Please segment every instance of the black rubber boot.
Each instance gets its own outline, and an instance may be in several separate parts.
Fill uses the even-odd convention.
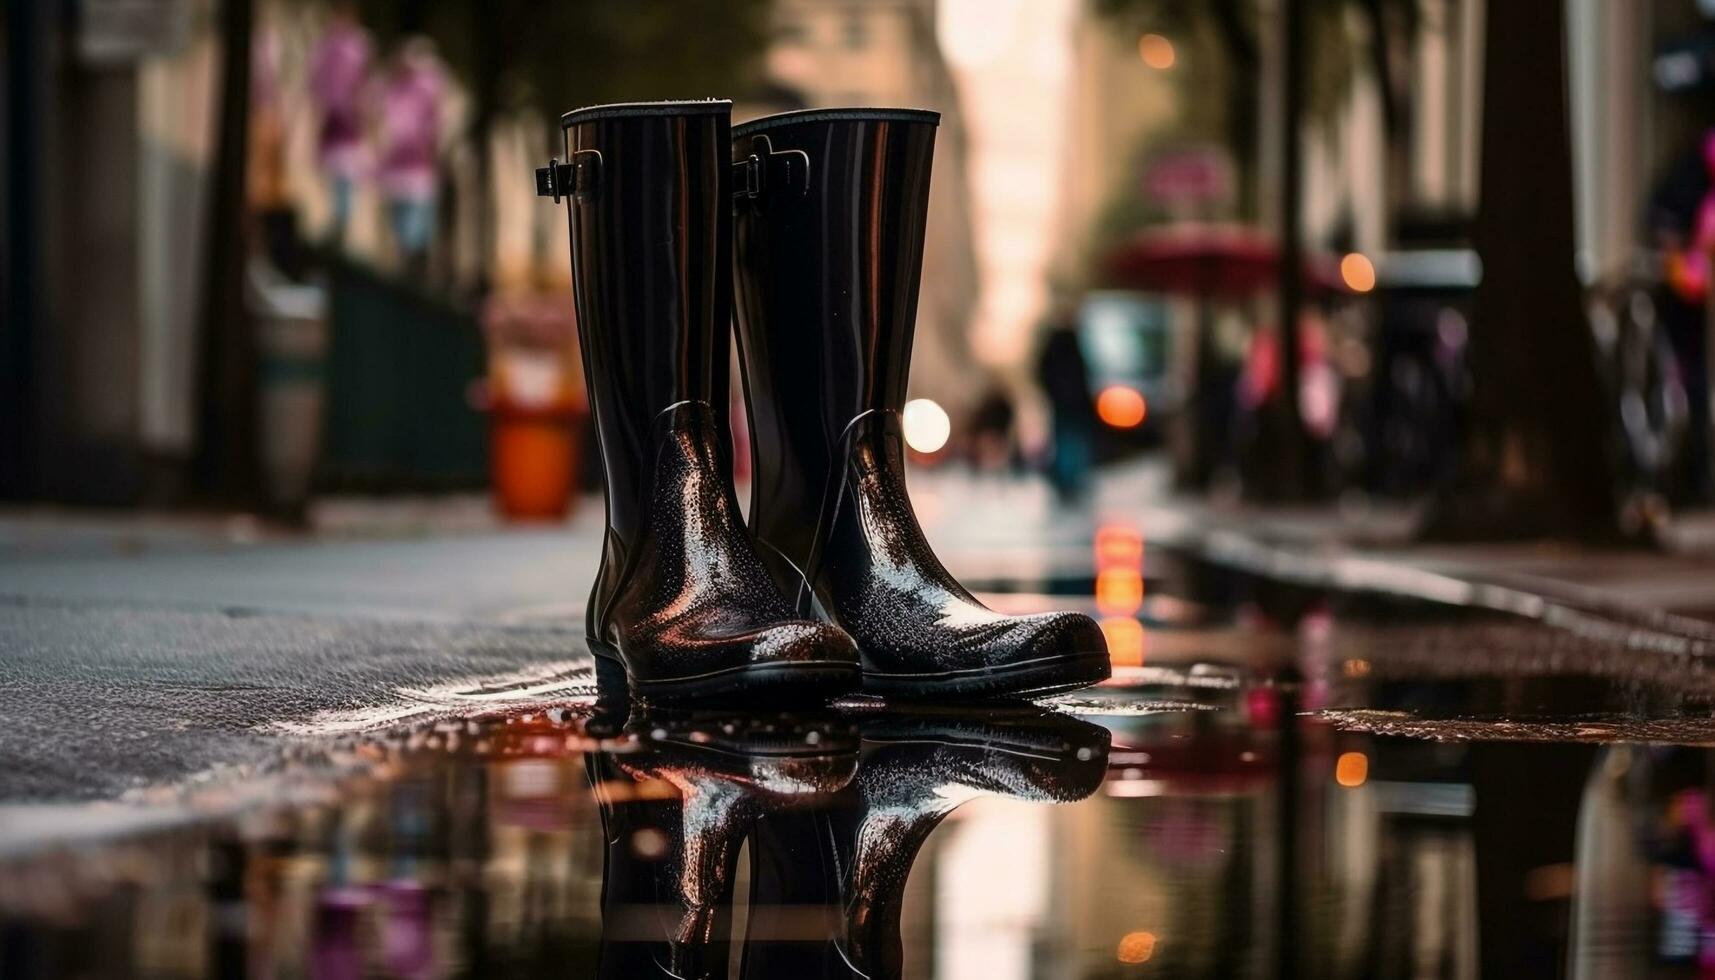
[[[664,715],[633,716],[618,751],[592,753],[585,759],[600,810],[605,839],[602,899],[603,931],[596,975],[607,979],[728,977],[734,889],[740,847],[758,820],[767,814],[812,805],[845,787],[857,763],[857,734],[850,723],[833,717],[776,716]]]
[[[903,968],[901,917],[906,886],[914,861],[935,828],[964,801],[983,796],[1064,804],[1090,797],[1105,778],[1111,737],[1105,728],[1064,715],[1040,711],[985,712],[918,714],[883,712],[860,719],[861,749],[855,777],[843,792],[806,801],[810,806],[764,813],[751,837],[752,875],[751,913],[741,975],[747,979],[786,976],[823,980],[898,978]],[[826,909],[839,909],[838,916],[816,915]]]
[[[622,664],[632,693],[647,699],[776,698],[803,704],[848,691],[858,683],[857,655],[850,639],[833,626],[795,615],[760,562],[740,516],[730,477],[731,453],[728,421],[731,278],[730,102],[704,101],[603,106],[579,110],[562,117],[569,163],[554,163],[537,174],[538,193],[569,200],[573,277],[586,381],[604,467],[608,521],[602,560],[586,613],[590,645],[597,657]]]
[[[739,332],[755,459],[750,528],[782,589],[805,615],[816,604],[856,640],[862,656],[865,692],[911,698],[1032,696],[1084,687],[1110,676],[1105,638],[1093,619],[1072,612],[1006,617],[984,607],[947,572],[924,539],[906,492],[901,424],[915,321],[937,114],[921,110],[807,110],[768,117],[736,128],[733,139],[734,166],[742,176],[735,225]]]

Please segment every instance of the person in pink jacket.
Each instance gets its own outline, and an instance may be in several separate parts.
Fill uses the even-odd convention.
[[[360,25],[349,2],[334,6],[325,32],[312,51],[309,80],[310,95],[319,115],[318,158],[329,185],[333,202],[329,236],[336,243],[342,242],[349,219],[354,185],[363,176],[367,162],[364,143],[363,98],[371,64],[372,48],[369,33]]]
[[[378,184],[387,205],[396,246],[406,270],[419,273],[426,258],[435,222],[435,205],[440,176],[439,167],[442,107],[446,97],[445,74],[429,40],[416,37],[404,43],[381,80],[378,98]]]

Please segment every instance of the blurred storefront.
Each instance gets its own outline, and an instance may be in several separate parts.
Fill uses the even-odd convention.
[[[209,133],[195,105],[181,106],[179,128],[152,110],[160,87],[149,66],[176,54],[191,72],[197,55],[188,50],[195,22],[205,14],[202,4],[187,0],[132,4],[88,0],[73,4],[11,4],[6,13],[6,60],[5,305],[0,324],[4,417],[0,433],[0,493],[102,503],[132,503],[145,493],[149,456],[172,449],[179,434],[170,394],[176,337],[161,321],[175,298],[196,288],[159,260],[151,244],[169,233],[183,238],[198,216],[193,201],[177,196],[182,157],[162,129]]]

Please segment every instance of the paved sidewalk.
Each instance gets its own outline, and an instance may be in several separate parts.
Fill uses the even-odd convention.
[[[1715,630],[1704,625],[1715,621],[1715,512],[1681,515],[1661,550],[1588,548],[1559,543],[1450,544],[1418,542],[1413,536],[1418,514],[1408,508],[1345,510],[1335,507],[1312,510],[1213,507],[1194,501],[1176,500],[1169,504],[1176,526],[1187,531],[1169,538],[1214,560],[1240,564],[1276,575],[1288,574],[1336,589],[1372,589],[1464,603],[1458,583],[1483,586],[1677,625],[1691,635],[1715,639]]]
[[[563,526],[511,530],[495,524],[478,498],[445,501],[330,502],[313,535],[294,535],[245,521],[147,517],[101,518],[54,512],[0,514],[0,802],[111,799],[142,788],[172,785],[222,766],[259,766],[278,750],[283,736],[355,730],[369,724],[588,694],[588,659],[582,640],[581,610],[599,553],[601,510],[593,502]],[[1593,641],[1695,654],[1715,653],[1715,553],[1703,523],[1688,522],[1683,547],[1667,553],[1593,552],[1553,547],[1415,545],[1408,538],[1412,515],[1404,511],[1222,509],[1169,496],[1161,466],[1146,464],[1113,473],[1084,507],[1059,508],[1040,482],[976,476],[953,470],[912,475],[913,495],[927,532],[956,576],[1017,594],[1010,599],[1088,606],[1055,583],[1089,581],[1096,530],[1117,525],[1138,529],[1149,548],[1172,547],[1254,573],[1334,590],[1371,590],[1508,613],[1581,631]]]

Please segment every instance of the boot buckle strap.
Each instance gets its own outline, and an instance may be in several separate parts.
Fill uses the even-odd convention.
[[[595,191],[600,172],[601,157],[598,151],[584,150],[573,153],[569,162],[562,163],[557,157],[551,158],[548,167],[535,169],[536,195],[540,197],[550,197],[558,204],[563,198],[585,196]]]
[[[733,196],[735,200],[756,200],[773,193],[788,193],[794,196],[804,196],[809,190],[809,158],[807,153],[801,150],[774,151],[766,134],[759,134],[752,139],[752,152],[747,158],[735,162],[732,167]]]

